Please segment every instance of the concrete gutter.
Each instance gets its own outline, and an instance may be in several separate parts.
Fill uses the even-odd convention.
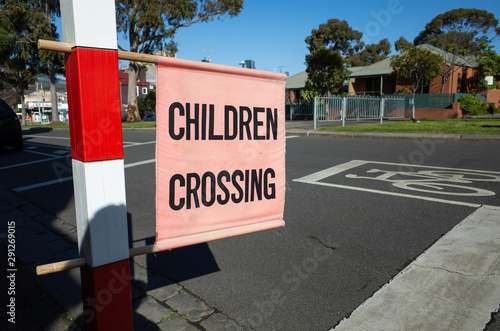
[[[466,140],[473,141],[477,140],[500,141],[500,134],[457,134],[435,133],[400,133],[378,132],[354,132],[332,131],[305,130],[303,129],[290,129],[285,131],[287,135],[310,136],[346,137],[359,138],[397,139],[418,139],[441,140]]]

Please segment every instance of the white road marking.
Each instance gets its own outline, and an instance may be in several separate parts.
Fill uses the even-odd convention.
[[[287,136],[284,138],[288,139],[300,137],[298,136]]]
[[[314,173],[313,174],[296,179],[293,181],[308,182],[316,182],[328,177],[332,176],[345,171],[353,168],[368,163],[365,161],[353,160],[348,162]]]
[[[155,141],[151,141],[147,142],[140,143],[128,142],[123,142],[130,145],[126,145],[122,146],[125,148],[126,147],[133,147],[143,145],[150,144],[154,144],[157,142]]]
[[[9,169],[9,168],[25,166],[25,165],[29,165],[33,164],[46,162],[55,160],[57,159],[66,158],[66,156],[55,156],[57,157],[53,157],[46,159],[33,161],[17,164],[12,165],[8,166],[0,167],[0,170]]]
[[[25,186],[13,189],[16,192],[20,192],[32,189],[38,188],[55,184],[57,184],[68,181],[73,179],[72,175],[71,177],[66,177],[58,179],[48,181],[36,184],[30,185]]]
[[[416,199],[434,202],[456,205],[460,205],[464,206],[477,208],[481,206],[481,204],[470,203],[459,201],[448,200],[422,196],[412,195],[408,194],[377,190],[365,188],[349,186],[344,185],[334,184],[319,182],[309,182],[296,179],[294,181],[312,184],[317,185],[351,190],[379,194],[400,197]]]
[[[69,150],[72,149],[69,147],[53,145],[50,145],[42,143],[37,143],[29,141],[24,143],[25,145],[30,146],[31,149],[35,149],[39,147],[48,148],[50,148],[55,149],[53,148]]]
[[[417,167],[429,169],[436,169],[450,171],[458,171],[458,176],[437,176],[435,180],[429,179],[434,183],[440,180],[445,181],[456,181],[460,183],[467,183],[468,179],[463,177],[467,173],[478,176],[485,175],[489,177],[497,177],[490,174],[499,175],[499,172],[441,167],[418,165],[409,165],[396,163],[369,161],[357,160],[353,160],[294,180],[293,181],[323,186],[380,194],[401,197],[416,199],[435,202],[472,207],[479,208],[481,204],[435,198],[431,197],[407,194],[352,186],[321,182],[320,181],[328,177],[336,175],[359,166],[369,164],[381,164],[402,167]],[[435,188],[439,186],[460,188],[459,186],[440,183],[435,183],[433,187]],[[412,183],[415,185],[418,181],[407,180],[396,187],[404,188],[405,184]],[[390,176],[384,174],[379,178],[387,180],[392,183],[388,178],[395,174],[388,172]],[[347,178],[356,178],[356,175],[346,175]],[[463,188],[472,190],[481,190],[479,189],[472,189],[465,186]],[[494,194],[494,192],[488,191],[488,195]],[[380,179],[374,177],[366,179]],[[486,181],[483,179],[478,179],[478,181]],[[443,193],[439,192],[434,192],[426,191],[432,193]],[[457,195],[451,192],[450,195]],[[419,183],[422,186],[426,184]],[[493,178],[493,181],[498,181]]]
[[[53,153],[59,155],[64,155],[71,154],[71,151],[69,150],[56,150],[58,151],[54,151]]]
[[[149,160],[141,161],[133,163],[127,164],[123,167],[126,168],[128,168],[137,166],[142,165],[153,163],[157,162],[156,161],[156,159],[151,159]]]
[[[46,139],[53,139],[70,140],[70,138],[68,137],[53,137],[49,136],[33,135],[23,135],[23,137],[41,138]],[[129,142],[124,142],[126,141],[122,142],[125,144],[129,144],[131,146],[123,146],[126,147],[134,146],[138,145],[151,144],[156,143],[156,141],[144,142],[145,143]]]
[[[37,184],[29,185],[13,189],[16,192],[20,192],[32,189],[34,189],[51,185],[62,183],[74,179],[72,178],[74,177],[70,176],[68,177],[64,177],[59,179],[51,180],[43,182]],[[124,168],[129,168],[133,167],[152,163],[156,162],[156,159],[149,159],[151,160],[146,160],[128,164],[125,165]]]
[[[54,137],[50,136],[34,135],[23,135],[23,137],[41,138],[48,139],[57,139],[66,140],[70,140],[70,138],[68,137]]]
[[[483,330],[491,318],[491,313],[498,309],[500,301],[500,265],[498,261],[500,242],[498,235],[500,231],[500,209],[482,206],[446,234],[389,282],[363,303],[347,318],[341,321],[332,331],[347,331],[382,330],[386,331],[407,330]]]
[[[25,150],[25,152],[36,154],[42,155],[50,157],[52,157],[55,155],[51,154],[40,152],[33,151],[29,150]]]

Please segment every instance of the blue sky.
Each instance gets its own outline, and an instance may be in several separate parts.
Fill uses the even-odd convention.
[[[305,57],[308,52],[304,39],[311,34],[311,30],[333,18],[347,21],[351,27],[363,32],[363,42],[368,43],[375,43],[387,37],[392,44],[402,35],[411,42],[425,26],[429,22],[436,16],[449,10],[459,8],[475,8],[487,10],[500,20],[500,1],[496,0],[469,1],[459,0],[450,1],[398,0],[368,1],[364,0],[348,1],[331,1],[310,0],[306,1],[290,0],[244,0],[244,6],[240,14],[233,18],[227,16],[209,23],[201,23],[179,30],[175,37],[179,50],[176,57],[185,59],[198,61],[210,55],[213,63],[236,66],[243,60],[250,59],[255,61],[257,69],[269,71],[286,72],[293,75],[305,70]],[[493,43],[496,51],[500,53],[500,39]],[[127,50],[127,42],[119,37],[119,44]]]

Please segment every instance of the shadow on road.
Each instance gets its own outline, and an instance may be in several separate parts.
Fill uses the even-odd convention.
[[[16,153],[5,147],[0,152],[0,164],[10,166],[8,171],[0,169],[0,177],[11,177],[0,185],[0,228],[2,232],[1,241],[5,243],[7,224],[12,221],[16,224],[17,236],[16,254],[19,272],[17,281],[18,293],[17,317],[24,320],[23,329],[78,330],[83,324],[84,313],[82,303],[80,272],[76,269],[40,276],[35,275],[35,266],[79,257],[76,228],[69,222],[56,215],[74,205],[72,182],[68,181],[17,193],[13,191],[20,184],[14,178],[24,178],[21,185],[26,186],[56,179],[61,177],[54,166],[54,161],[65,167],[72,165],[70,157],[48,161],[42,173],[39,155],[24,152]],[[154,274],[131,260],[132,290],[133,303],[148,296],[148,292],[160,289],[182,281],[219,271],[216,261],[207,244],[201,244],[144,256],[147,261],[145,268],[151,265],[160,266],[161,274]],[[157,325],[140,314],[134,313],[134,325],[146,330],[158,330]],[[23,131],[29,134],[49,132],[53,129],[36,128]],[[15,163],[24,162],[31,157],[36,158],[37,162],[16,168]],[[128,228],[131,229],[133,222],[141,222],[134,219],[132,213],[127,213]],[[2,288],[2,304],[7,293],[5,289],[7,285],[4,279],[0,284]],[[145,239],[147,244],[154,244],[155,237]],[[71,312],[73,322],[69,321],[64,311]],[[7,253],[6,246],[1,245],[2,256]],[[129,237],[130,248],[134,240],[131,231]],[[39,174],[25,179],[27,173]],[[64,176],[71,176],[70,168]],[[55,145],[43,144],[44,146],[61,147]],[[109,211],[105,209],[99,213],[105,213]]]

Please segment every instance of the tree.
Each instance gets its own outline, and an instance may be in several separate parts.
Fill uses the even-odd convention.
[[[348,57],[359,52],[363,49],[364,44],[361,40],[363,34],[359,31],[352,29],[346,21],[341,21],[337,19],[330,19],[324,24],[320,24],[318,29],[313,29],[310,36],[305,39],[309,50],[311,53],[315,50],[322,48],[330,48],[336,51],[339,51],[343,58]]]
[[[124,0],[116,0],[117,31],[125,34],[129,41],[130,51],[150,54],[155,51],[166,52],[175,52],[177,48],[173,40],[175,33],[179,28],[186,27],[199,22],[208,22],[223,15],[228,14],[233,17],[239,14],[244,0]],[[128,121],[140,121],[138,110],[136,94],[136,81],[140,68],[137,62],[131,61],[129,66],[128,105]]]
[[[387,38],[380,40],[379,44],[374,44],[366,45],[364,49],[360,52],[352,55],[348,58],[350,65],[354,67],[359,66],[369,65],[386,59],[391,52],[391,45]]]
[[[494,39],[500,37],[500,27],[498,27],[498,21],[493,14],[485,10],[459,8],[444,13],[437,16],[426,25],[424,30],[415,38],[414,45],[425,44],[429,44],[441,49],[443,53],[443,58],[450,64],[442,67],[441,75],[442,77],[442,84],[441,93],[443,93],[445,85],[453,74],[455,70],[457,62],[461,56],[473,54],[477,54]]]
[[[412,46],[414,45],[411,43],[402,36],[394,43],[396,51],[401,52],[399,51],[404,51],[407,47]]]
[[[341,21],[337,19],[330,19],[324,24],[320,24],[318,29],[313,29],[310,36],[305,39],[310,54],[306,55],[306,59],[308,78],[306,82],[304,97],[311,98],[318,95],[331,93],[335,94],[342,93],[343,83],[349,76],[349,72],[347,68],[347,58],[359,52],[365,46],[361,41],[362,33],[351,28],[346,21]]]
[[[151,89],[145,98],[139,100],[138,103],[138,107],[141,112],[155,111],[156,109],[156,91],[155,89]]]
[[[418,88],[429,83],[440,73],[443,60],[441,56],[432,53],[428,50],[412,46],[406,48],[406,50],[401,54],[393,56],[390,61],[396,81],[400,83],[409,84],[411,87],[413,100]],[[414,120],[414,102],[411,117]]]
[[[0,3],[0,24],[3,28],[2,43],[2,57],[0,60],[0,79],[6,85],[13,87],[20,97],[22,106],[22,124],[25,125],[25,100],[24,95],[29,86],[35,81],[40,69],[40,60],[37,45],[37,39],[46,39],[55,33],[55,28],[39,9],[37,1],[25,1],[5,0]]]
[[[489,88],[485,79],[488,76],[492,76],[498,80],[500,79],[500,55],[495,52],[492,48],[490,48],[482,53],[482,58],[477,69],[479,69],[475,77],[476,82],[476,86],[479,90],[483,91]]]
[[[310,97],[314,97],[323,94],[341,94],[343,91],[343,82],[349,78],[349,72],[339,51],[332,48],[319,48],[312,51],[310,55],[306,56],[307,69],[308,79],[305,86],[306,93],[304,94]]]
[[[52,119],[52,123],[59,123],[59,115],[57,103],[56,80],[56,74],[65,74],[63,69],[64,65],[63,55],[59,52],[47,51],[40,51],[40,57],[42,61],[42,72],[48,75],[49,81],[49,86],[51,97]],[[60,0],[40,0],[39,5],[41,10],[49,22],[51,22],[54,16],[60,17]],[[54,31],[50,38],[52,40],[58,40],[59,38],[58,34]]]

